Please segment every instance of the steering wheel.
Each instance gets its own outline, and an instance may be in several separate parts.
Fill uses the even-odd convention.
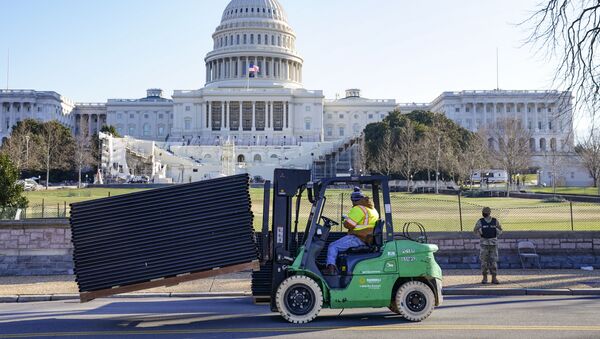
[[[323,216],[320,217],[322,218],[325,223],[326,227],[328,224],[330,228],[332,224],[334,226],[339,225],[339,223],[327,217]]]

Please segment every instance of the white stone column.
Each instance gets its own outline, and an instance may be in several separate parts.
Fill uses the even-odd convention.
[[[90,135],[91,136],[93,132],[92,129],[92,115],[90,114],[87,115],[88,119],[88,135]]]
[[[230,103],[228,100],[226,103],[226,125],[232,126],[231,125],[230,108]],[[226,127],[228,126],[224,126]]]
[[[213,120],[212,113],[212,101],[209,101],[208,110],[208,130],[212,131],[212,118]]]
[[[256,101],[252,101],[252,126],[251,130],[254,131],[256,131]]]
[[[273,126],[273,102],[269,100],[268,105],[268,125],[269,123],[268,127],[270,131],[272,131],[274,127]]]
[[[287,109],[286,101],[284,101],[283,104],[283,130],[286,130],[288,128],[288,124],[287,117],[288,116]]]
[[[242,116],[243,108],[243,101],[240,101],[239,104],[239,128],[238,130],[242,132],[244,131],[243,124]]]
[[[224,130],[225,128],[225,102],[223,101],[221,101],[221,126],[220,130]]]

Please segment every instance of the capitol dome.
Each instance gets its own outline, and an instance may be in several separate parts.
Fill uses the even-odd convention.
[[[287,16],[281,4],[276,0],[232,0],[224,10],[220,24],[213,34],[214,49],[205,57],[206,67],[206,87],[231,88],[248,86],[248,79],[250,74],[249,87],[263,87],[298,88],[302,87],[302,70],[303,60],[297,52],[295,47],[296,39],[295,33],[287,21]],[[258,66],[259,72],[249,72],[250,66]]]

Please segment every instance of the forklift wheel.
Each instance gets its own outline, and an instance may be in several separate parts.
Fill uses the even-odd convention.
[[[276,304],[282,317],[288,321],[296,324],[309,322],[316,318],[322,307],[323,301],[323,297],[321,289],[317,283],[311,278],[304,276],[292,276],[283,281],[277,290],[276,297]]]
[[[395,303],[398,306],[399,314],[409,321],[419,322],[427,318],[433,311],[435,303],[435,297],[433,292],[429,286],[422,282],[418,281],[410,281],[401,285],[396,294]]]

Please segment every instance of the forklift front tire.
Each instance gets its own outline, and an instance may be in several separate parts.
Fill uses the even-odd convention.
[[[435,297],[433,292],[427,284],[419,281],[409,281],[400,286],[395,297],[395,304],[399,310],[399,314],[409,321],[418,322],[427,318],[432,312],[435,306]]]
[[[292,323],[300,324],[309,322],[316,318],[322,308],[323,302],[323,295],[320,287],[314,280],[308,277],[297,275],[288,278],[282,282],[277,290],[276,297],[276,304],[279,311],[283,318]]]

